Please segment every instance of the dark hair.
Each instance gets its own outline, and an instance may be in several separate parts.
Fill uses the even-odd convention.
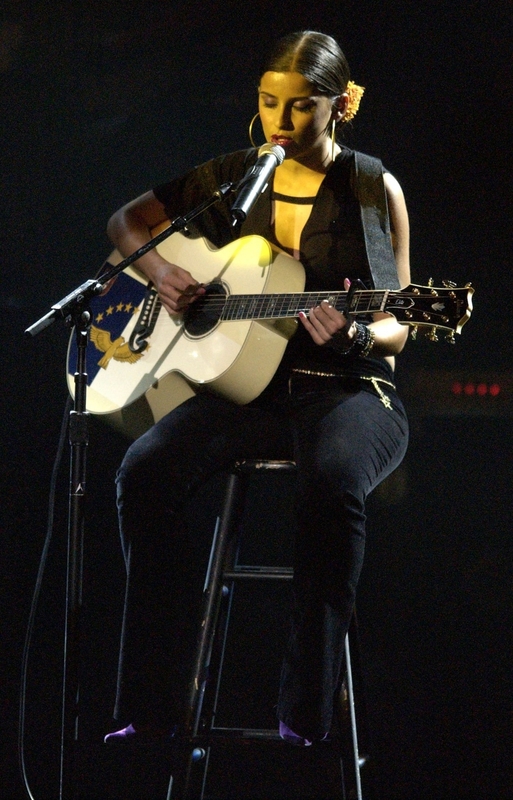
[[[268,71],[279,72],[298,72],[317,88],[320,93],[332,96],[338,96],[346,90],[350,75],[349,67],[343,52],[336,41],[331,36],[321,33],[307,30],[289,34],[278,41],[261,70],[260,75]]]

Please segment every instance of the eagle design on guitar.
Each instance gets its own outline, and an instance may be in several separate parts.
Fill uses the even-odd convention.
[[[119,274],[91,304],[92,321],[87,352],[87,410],[100,415],[132,436],[136,437],[203,386],[242,404],[249,402],[263,391],[278,368],[288,341],[295,331],[298,314],[327,299],[341,311],[346,307],[348,292],[304,292],[305,276],[301,263],[258,236],[246,236],[218,249],[202,238],[194,239],[175,233],[157,247],[165,259],[189,270],[207,291],[180,315],[172,316],[162,307],[156,289],[137,268],[129,267]],[[401,291],[357,289],[352,296],[350,312],[356,316],[382,311],[394,315],[398,321],[423,331],[435,342],[441,330],[450,342],[471,316],[474,289],[469,285],[459,288],[445,281],[441,287],[411,285]],[[72,334],[67,357],[68,386],[73,395],[76,364],[76,346]],[[121,263],[122,256],[114,250],[106,266]]]
[[[113,342],[109,331],[92,325],[90,331],[90,340],[98,350],[105,354],[98,362],[98,366],[106,369],[111,359],[113,358],[118,361],[126,361],[133,364],[141,358],[142,353],[131,351],[129,342],[125,342],[124,337],[119,336]]]

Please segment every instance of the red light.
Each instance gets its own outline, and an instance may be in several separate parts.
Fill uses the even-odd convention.
[[[497,397],[501,391],[501,386],[497,383],[491,383],[489,384],[483,381],[475,383],[470,380],[466,383],[463,383],[459,381],[452,381],[450,389],[452,394],[459,397],[459,396],[464,395],[470,398],[476,396],[483,398],[488,395],[491,397]]]

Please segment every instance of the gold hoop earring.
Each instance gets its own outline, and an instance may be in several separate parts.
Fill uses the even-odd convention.
[[[260,116],[259,112],[257,112],[251,120],[248,131],[251,144],[255,147],[255,148],[259,146],[255,144],[253,137],[253,126],[256,119]]]
[[[335,155],[336,137],[336,123],[335,119],[332,120],[331,137],[331,151],[332,163],[335,159]]]

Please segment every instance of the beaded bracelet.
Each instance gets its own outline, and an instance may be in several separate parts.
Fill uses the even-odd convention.
[[[330,347],[340,354],[345,355],[352,354],[364,358],[369,355],[374,345],[375,339],[374,331],[367,326],[357,322],[354,324],[357,331],[347,347],[346,329],[343,329],[333,336],[329,343]]]

